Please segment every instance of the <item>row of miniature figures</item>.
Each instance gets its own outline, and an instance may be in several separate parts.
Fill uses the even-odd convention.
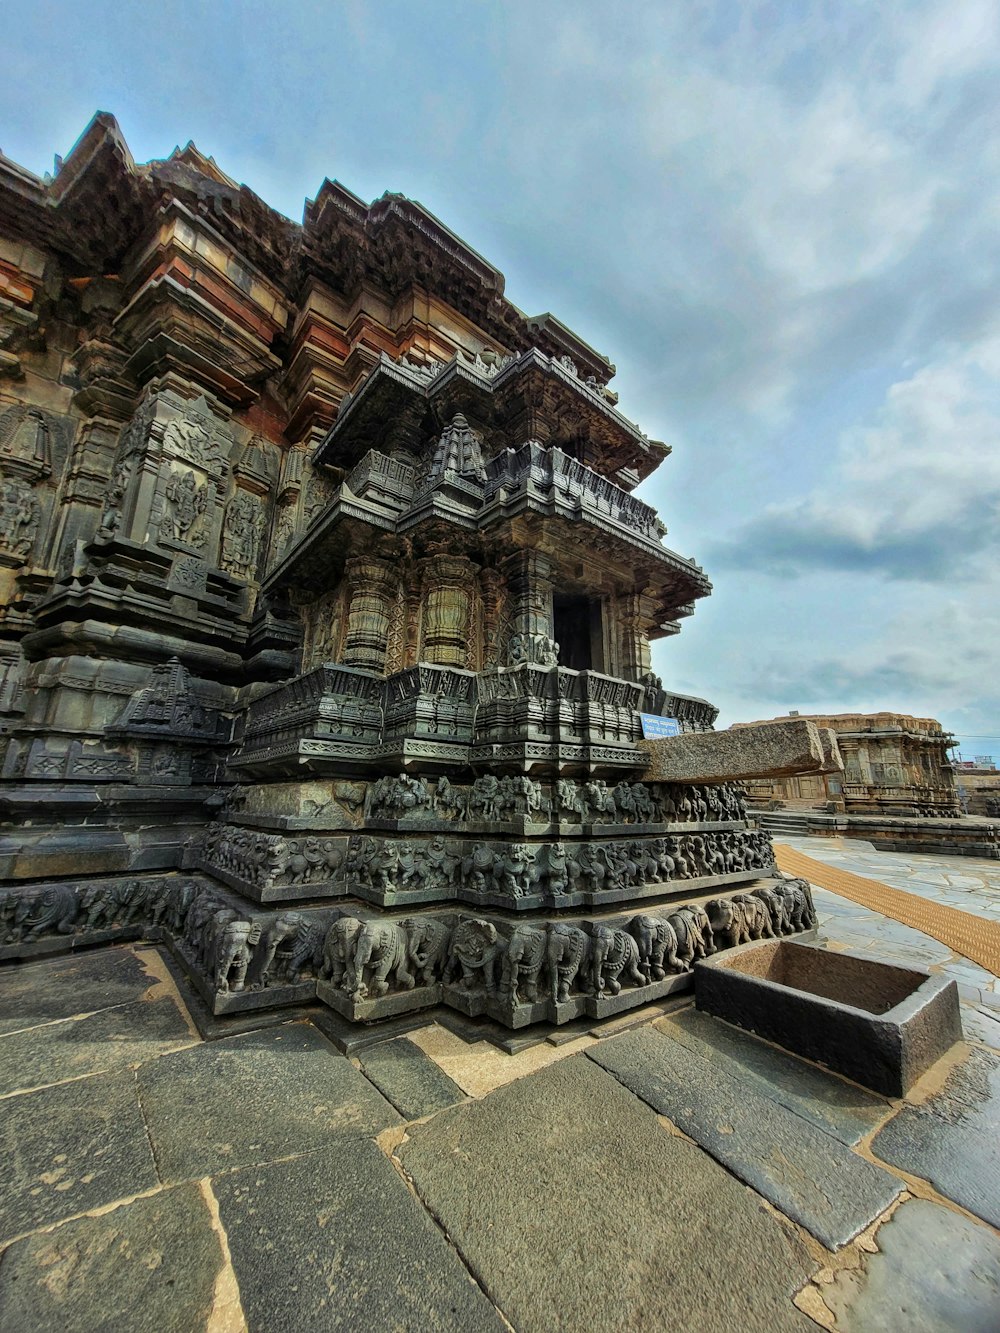
[[[513,900],[535,896],[555,899],[567,894],[636,889],[650,884],[769,868],[774,862],[769,836],[758,831],[714,833],[599,842],[509,843],[451,843],[439,835],[425,842],[351,835],[345,863],[346,880],[349,890],[383,892],[431,891],[446,894],[457,889],[474,894],[493,894]]]
[[[444,775],[433,784],[421,777],[406,774],[382,776],[367,787],[363,808],[367,818],[403,819],[416,815],[473,822],[502,822],[518,816],[534,822],[619,823],[734,821],[747,818],[742,791],[732,783],[715,786],[631,783],[623,780],[612,786],[602,779],[587,780],[563,779],[544,784],[525,775],[481,775],[469,786],[454,784]]]
[[[732,830],[594,842],[516,843],[450,840],[440,833],[426,840],[354,834],[344,838],[307,835],[293,838],[216,822],[197,835],[190,846],[195,861],[209,871],[223,871],[251,885],[342,883],[351,891],[403,892],[416,891],[497,893],[515,899],[539,893],[553,897],[578,891],[591,892],[767,868],[774,862],[768,835],[758,830]]]

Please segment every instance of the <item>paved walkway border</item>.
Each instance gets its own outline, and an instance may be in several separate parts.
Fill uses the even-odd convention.
[[[780,869],[925,933],[995,974],[1000,976],[1000,924],[961,910],[943,905],[852,872],[838,869],[776,841],[774,846],[777,863]]]

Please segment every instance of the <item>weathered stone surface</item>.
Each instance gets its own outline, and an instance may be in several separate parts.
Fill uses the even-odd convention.
[[[149,1060],[192,1043],[193,1036],[171,996],[165,995],[157,999],[117,1005],[77,1019],[66,1019],[0,1037],[0,1096],[98,1072],[118,1069]]]
[[[4,1185],[0,1193],[0,1241],[67,1217],[148,1190],[158,1183],[132,1074],[122,1072],[85,1078],[3,1100],[0,1118],[0,1158],[6,1163]]]
[[[972,1049],[967,1059],[950,1073],[941,1091],[919,1106],[906,1106],[880,1131],[871,1144],[875,1156],[907,1172],[926,1179],[941,1193],[996,1227],[1000,1227],[1000,1059],[984,1049]]]
[[[995,1333],[1000,1321],[1000,1238],[985,1227],[929,1201],[915,1199],[902,1205],[875,1235],[879,1253],[866,1257],[863,1270],[838,1270],[831,1284],[822,1288],[824,1300],[836,1317],[838,1330],[848,1333],[870,1333],[874,1330],[905,1330],[909,1333]]]
[[[791,719],[786,722],[733,729],[723,732],[686,733],[676,737],[644,740],[638,743],[651,757],[644,775],[649,781],[712,783],[755,777],[791,775],[827,771],[831,767],[840,768],[835,741],[821,736],[815,724],[805,719]]]
[[[675,1124],[744,1181],[833,1250],[839,1248],[877,1217],[901,1193],[901,1183],[883,1170],[854,1155],[843,1144],[778,1103],[755,1092],[706,1060],[652,1029],[643,1029],[596,1045],[588,1055]]]
[[[412,1042],[404,1036],[375,1046],[360,1055],[361,1068],[366,1076],[400,1112],[407,1121],[422,1118],[464,1099],[464,1093],[441,1069]]]
[[[370,1137],[400,1120],[397,1112],[346,1058],[338,1054],[310,1024],[292,1024],[189,1048],[142,1067],[138,1075],[140,1095],[160,1173],[166,1182],[194,1178],[246,1164],[258,1163],[317,1150],[337,1136]]]
[[[0,972],[0,1034],[6,1033],[136,1000],[157,981],[146,972],[140,958],[132,949],[119,947],[6,969]]]
[[[572,1057],[471,1103],[443,1112],[415,1131],[399,1153],[419,1195],[441,1223],[491,1298],[520,1333],[546,1333],[553,1328],[738,1328],[763,1333],[813,1327],[790,1301],[813,1267],[804,1250],[748,1191],[695,1147],[663,1130],[652,1114],[614,1080],[583,1057]]]
[[[691,1008],[657,1023],[656,1028],[753,1090],[798,1114],[850,1147],[874,1129],[887,1115],[890,1105],[880,1098],[729,1025]]]
[[[195,1333],[208,1328],[215,1297],[215,1284],[223,1263],[222,1249],[202,1193],[196,1184],[186,1184],[125,1205],[101,1216],[78,1218],[47,1234],[35,1234],[11,1245],[0,1258],[0,1333],[48,1333],[57,1327],[64,1333],[91,1333],[98,1329],[155,1329],[159,1333]]]
[[[249,1328],[276,1333],[296,1333],[305,1328],[340,1330],[408,1329],[439,1333],[499,1333],[504,1326],[435,1224],[410,1193],[398,1172],[372,1142],[335,1140],[322,1151],[297,1160],[237,1171],[213,1181]]]
[[[903,1096],[927,1069],[962,1039],[958,989],[953,980],[882,962],[778,939],[751,943],[699,963],[695,966],[695,991],[698,1008],[755,1032],[887,1096]]]

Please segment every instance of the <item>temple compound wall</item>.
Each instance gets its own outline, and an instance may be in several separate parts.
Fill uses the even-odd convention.
[[[370,205],[326,180],[297,225],[274,211],[190,144],[163,161],[135,164],[113,118],[99,114],[51,178],[40,179],[0,155],[0,867],[0,960],[140,935],[169,945],[216,1012],[317,1000],[361,1021],[441,1003],[513,1025],[615,1011],[688,983],[692,959],[742,940],[805,929],[812,919],[807,889],[774,876],[771,848],[732,783],[644,779],[641,714],[676,718],[685,734],[710,731],[717,711],[704,700],[670,691],[651,670],[651,644],[675,633],[712,586],[699,566],[665,546],[666,527],[635,490],[670,453],[618,411],[613,365],[550,314],[528,317],[505,297],[503,275],[416,203],[390,193]]]

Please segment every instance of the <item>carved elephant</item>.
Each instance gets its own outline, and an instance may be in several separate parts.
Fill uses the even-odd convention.
[[[710,921],[715,939],[721,943],[721,947],[732,947],[745,942],[749,942],[751,938],[746,917],[742,904],[736,903],[729,899],[720,898],[711,900],[705,903],[705,909]]]
[[[466,989],[474,989],[478,979],[487,993],[494,994],[497,985],[496,968],[503,943],[498,937],[496,928],[492,923],[476,918],[466,918],[460,921],[453,934],[450,953],[445,975],[446,981],[459,972],[459,984]]]
[[[790,914],[790,904],[783,894],[774,888],[765,886],[751,891],[750,896],[757,898],[765,905],[769,913],[775,935],[784,935],[790,933],[791,929]]]
[[[178,884],[173,884],[166,890],[166,910],[165,915],[166,923],[175,934],[180,934],[183,930],[186,916],[195,898],[195,885],[188,881]]]
[[[317,920],[298,912],[283,912],[271,921],[260,937],[260,943],[254,955],[251,972],[251,984],[253,988],[267,986],[272,966],[280,979],[291,984],[297,983],[303,970],[308,963],[317,972],[322,962],[326,919]]]
[[[686,903],[677,909],[677,913],[683,916],[689,924],[693,947],[693,957],[702,958],[717,952],[711,923],[705,909],[697,903]]]
[[[399,924],[406,933],[408,946],[408,965],[421,985],[431,984],[441,976],[445,967],[452,933],[450,927],[433,917],[406,918]]]
[[[640,968],[647,982],[661,980],[665,975],[665,966],[673,971],[683,971],[683,966],[678,960],[677,952],[678,942],[673,926],[666,918],[642,914],[632,918],[626,927],[637,943]]]
[[[524,998],[529,1002],[537,1001],[539,980],[546,961],[547,934],[544,930],[525,925],[516,925],[503,950],[502,959],[501,988],[509,994],[513,1004],[521,1003],[521,987],[524,992]]]
[[[622,974],[639,986],[648,984],[641,970],[638,949],[635,939],[625,930],[595,924],[591,929],[592,945],[591,973],[594,991],[599,997],[606,989],[616,996],[620,991]]]
[[[223,927],[217,936],[215,948],[215,989],[222,993],[243,991],[251,956],[251,947],[258,942],[260,934],[259,924],[246,920],[233,920]]]
[[[353,999],[363,999],[369,994],[369,979],[376,995],[381,996],[388,993],[390,973],[398,983],[407,989],[414,989],[415,979],[407,969],[407,938],[405,930],[397,923],[389,921],[370,921],[362,924],[355,940],[353,962],[354,982]],[[371,969],[370,978],[366,979],[366,969]]]
[[[817,922],[812,898],[811,887],[806,879],[792,878],[776,882],[775,888],[785,899],[791,931],[799,931],[813,927]]]
[[[350,991],[354,989],[354,947],[362,922],[357,918],[345,915],[336,920],[328,929],[325,936],[320,976],[331,981],[333,987]]]
[[[131,925],[140,918],[146,919],[154,892],[153,886],[137,879],[124,884],[119,894],[119,924],[124,927]]]
[[[84,932],[100,929],[111,928],[118,914],[120,901],[120,891],[117,885],[109,883],[89,886],[84,890],[80,904],[81,928]]]
[[[743,909],[750,937],[755,940],[776,937],[769,909],[761,899],[751,894],[738,893],[733,895],[733,902],[739,904]]]
[[[7,937],[7,942],[29,942],[50,931],[62,934],[73,933],[80,907],[77,891],[66,885],[54,885],[13,897],[13,909],[8,908],[12,928]]]
[[[549,922],[547,928],[546,958],[553,1002],[560,1003],[566,1001],[577,979],[587,980],[590,938],[584,930],[566,923]]]
[[[230,923],[237,919],[238,913],[232,908],[221,906],[214,913],[206,925],[199,942],[197,951],[200,960],[206,971],[213,965],[217,952],[218,942],[223,933]]]

